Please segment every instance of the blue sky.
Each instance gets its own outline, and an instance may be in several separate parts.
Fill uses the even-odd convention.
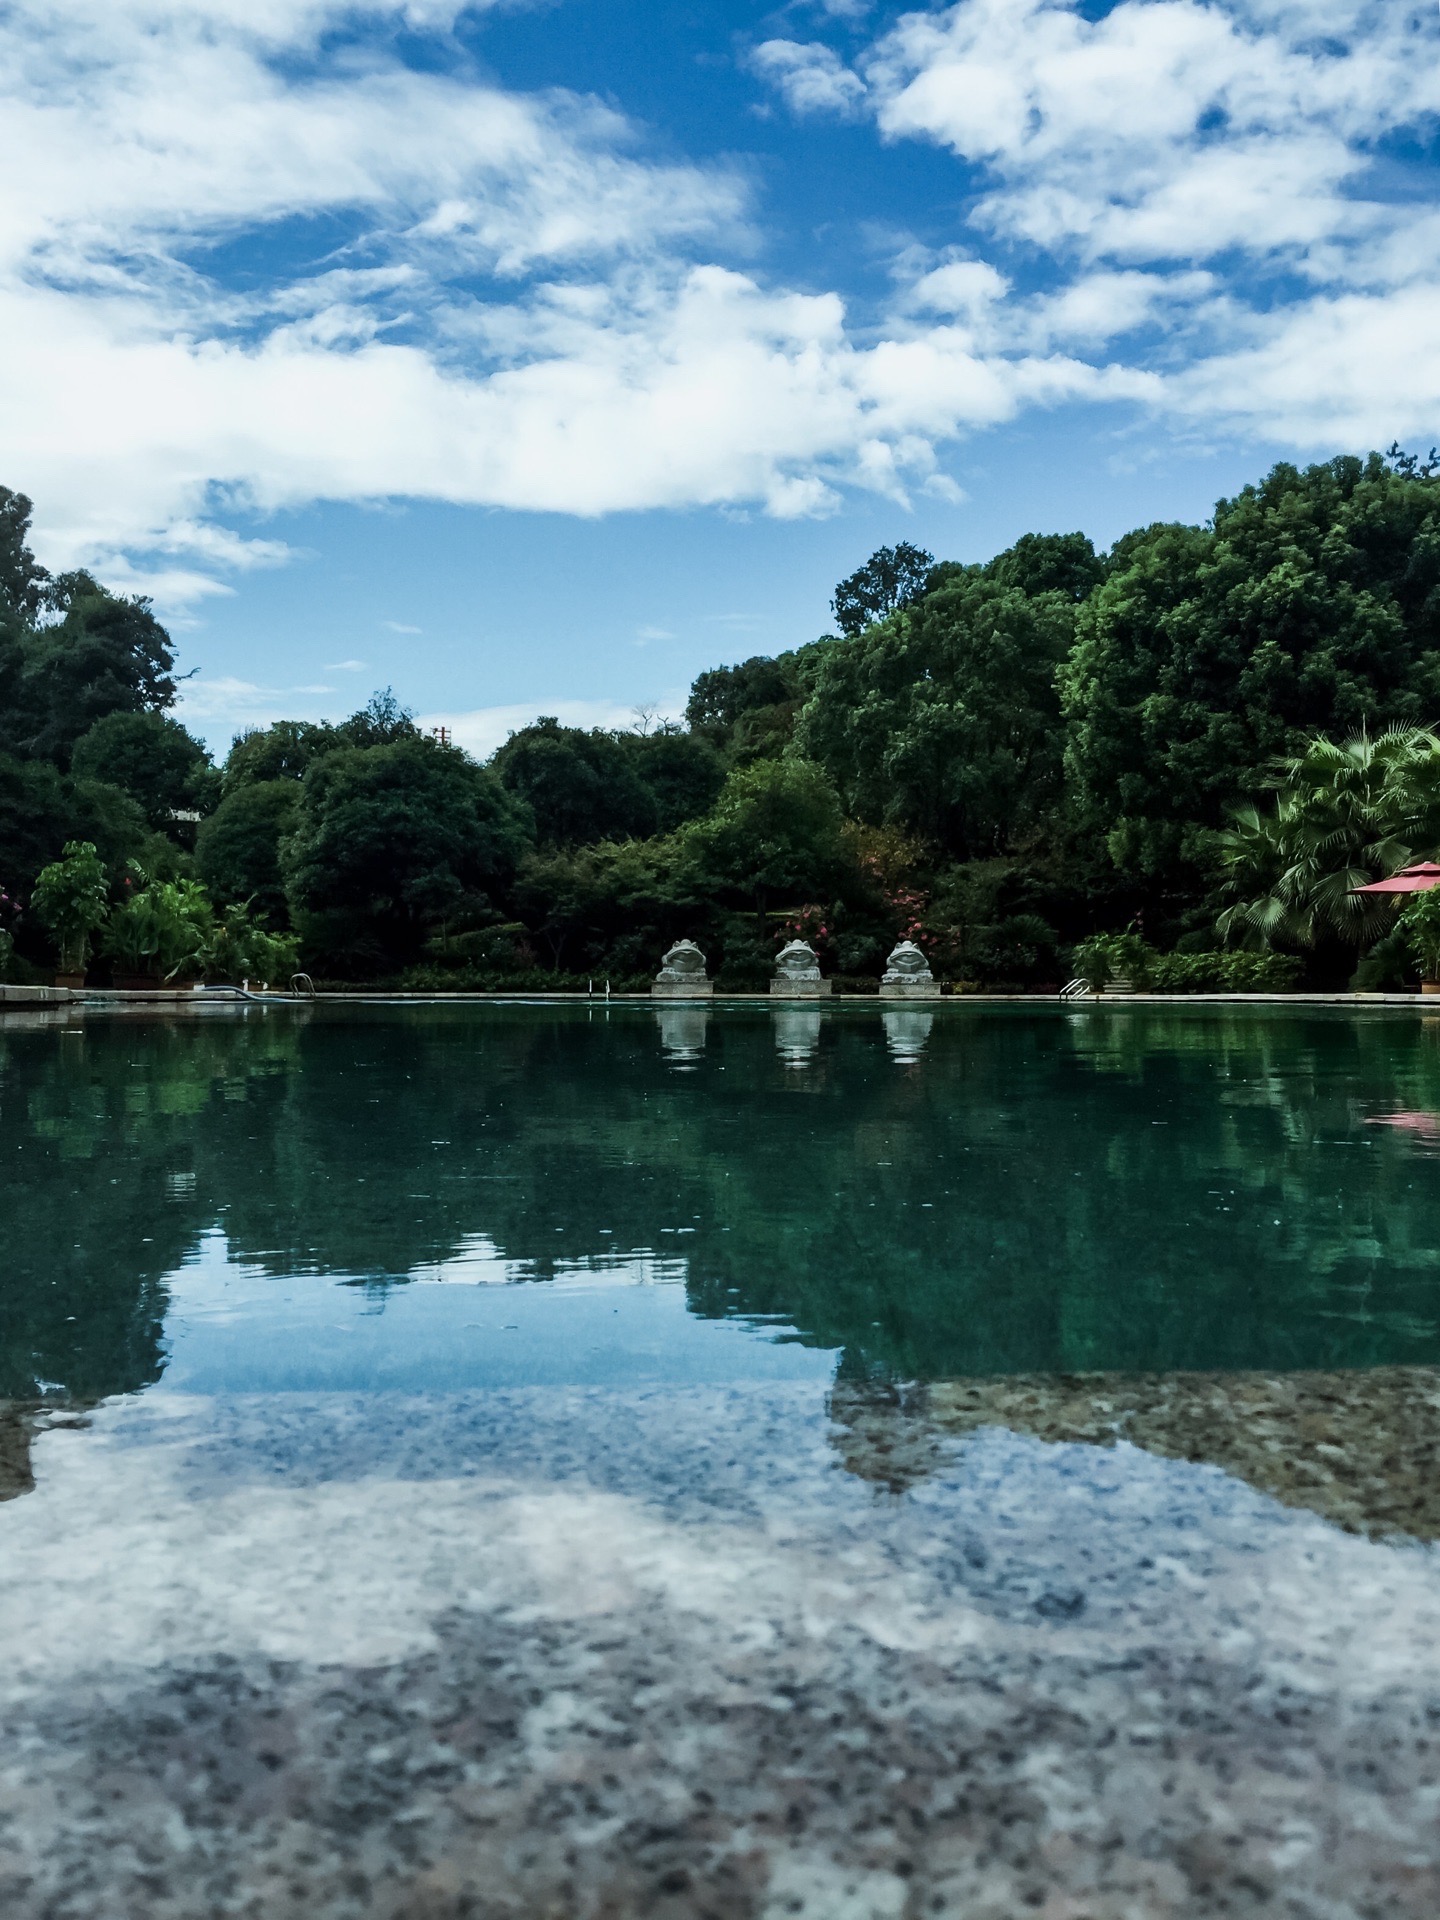
[[[186,717],[219,748],[244,723],[345,712],[381,683],[481,752],[537,711],[623,725],[636,707],[673,712],[701,667],[803,642],[826,629],[832,584],[880,543],[909,538],[946,557],[983,558],[1026,530],[1084,528],[1102,543],[1153,517],[1193,518],[1276,459],[1440,439],[1440,8],[1367,0],[976,0],[913,10],[839,0],[767,8],[714,0],[410,0],[10,0],[0,8],[0,73],[14,156],[0,226],[7,482],[33,495],[40,556],[152,594],[182,643]]]

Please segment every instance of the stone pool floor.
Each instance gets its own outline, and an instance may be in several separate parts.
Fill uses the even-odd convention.
[[[1095,1393],[1050,1427],[965,1397],[887,1410],[805,1385],[209,1400],[166,1391],[96,1409],[86,1429],[38,1432],[0,1513],[0,1913],[8,1920],[631,1920],[922,1920],[1125,1920],[1262,1914],[1319,1920],[1431,1920],[1440,1910],[1440,1565],[1429,1543],[1367,1537],[1228,1470],[1093,1432]],[[1170,1434],[1182,1415],[1151,1397],[1134,1418]]]

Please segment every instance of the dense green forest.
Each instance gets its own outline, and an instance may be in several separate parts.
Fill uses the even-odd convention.
[[[0,957],[10,975],[278,977],[298,962],[320,979],[471,988],[644,981],[674,937],[697,938],[726,984],[761,985],[781,941],[800,933],[844,985],[873,985],[896,938],[918,938],[944,979],[981,986],[1042,986],[1111,967],[1174,986],[1277,983],[1395,985],[1440,971],[1440,927],[1356,900],[1351,889],[1440,846],[1440,523],[1440,467],[1396,450],[1272,473],[1219,505],[1207,527],[1157,523],[1098,553],[1084,534],[1028,535],[985,564],[946,563],[906,545],[877,552],[834,592],[834,631],[795,651],[702,672],[680,723],[616,732],[571,729],[545,718],[513,735],[486,765],[422,731],[388,690],[339,723],[283,722],[239,735],[220,767],[175,717],[175,647],[145,600],[114,595],[84,572],[48,576],[28,550],[29,500],[0,489]]]

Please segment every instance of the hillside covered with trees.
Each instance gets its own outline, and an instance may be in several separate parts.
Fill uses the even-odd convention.
[[[674,937],[696,937],[727,984],[761,985],[784,938],[810,938],[827,969],[862,991],[898,937],[920,939],[940,976],[984,986],[1056,984],[1089,955],[1178,986],[1302,978],[1312,984],[1397,985],[1440,967],[1440,947],[1350,892],[1440,845],[1440,468],[1395,450],[1273,472],[1217,507],[1209,526],[1151,525],[1098,553],[1084,534],[1028,535],[983,565],[937,561],[909,546],[881,550],[835,591],[835,631],[789,654],[717,667],[696,679],[683,722],[628,732],[581,731],[544,718],[514,735],[485,765],[423,732],[388,690],[336,724],[287,721],[238,736],[221,766],[175,717],[175,647],[145,601],[114,595],[84,572],[49,577],[28,551],[29,501],[0,489],[0,958],[13,979],[89,967],[92,981],[136,974],[276,977],[298,962],[324,980],[474,988],[644,980]]]

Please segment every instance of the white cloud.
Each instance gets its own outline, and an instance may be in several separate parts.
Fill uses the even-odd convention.
[[[227,586],[235,571],[284,561],[284,545],[225,531],[226,513],[398,496],[585,514],[705,504],[792,517],[832,512],[845,486],[874,486],[895,497],[935,481],[935,441],[1037,404],[1125,387],[1124,378],[1054,354],[979,348],[952,316],[857,339],[835,294],[794,295],[693,256],[741,230],[745,198],[735,173],[653,161],[614,111],[569,95],[517,96],[470,76],[403,67],[381,33],[333,49],[325,35],[364,24],[446,28],[459,10],[343,0],[225,0],[202,9],[169,0],[17,0],[0,13],[0,98],[10,123],[11,174],[0,214],[0,386],[8,473],[37,500],[36,543],[52,565],[88,563],[155,593],[169,611]],[[266,252],[268,230],[321,217],[342,244],[297,267],[293,248]],[[213,270],[215,244],[245,237],[263,274],[239,292]],[[860,84],[821,50],[804,50],[800,68],[850,99]]]
[[[1301,448],[1363,447],[1388,438],[1434,440],[1440,420],[1440,279],[1383,295],[1351,294],[1314,299],[1253,329],[1259,337],[1233,351],[1213,354],[1171,380],[1169,404],[1205,422],[1224,421]]]
[[[1006,277],[990,264],[976,259],[957,258],[923,273],[909,285],[903,304],[910,309],[948,315],[974,325],[988,320],[996,303],[1004,299],[1011,286]]]
[[[1204,308],[1213,322],[1218,289],[1216,276],[1202,270],[1170,274],[1125,270],[1086,272],[1056,292],[1033,299],[1011,319],[1012,325],[1034,351],[1061,344],[1071,349],[1096,347],[1148,327],[1169,328],[1183,323],[1199,308]]]
[[[184,724],[209,737],[253,726],[262,727],[282,718],[318,719],[323,717],[316,704],[317,690],[313,688],[265,686],[235,675],[198,676],[181,681],[176,709]]]
[[[672,275],[657,272],[606,296],[604,321],[580,317],[541,288],[528,312],[534,358],[478,377],[452,368],[423,347],[374,341],[342,353],[278,327],[259,343],[167,337],[114,325],[110,309],[45,288],[0,288],[0,327],[12,349],[0,371],[9,460],[35,497],[42,550],[62,563],[187,520],[217,485],[262,511],[311,501],[399,495],[578,513],[759,500],[781,518],[827,511],[837,482],[867,483],[869,450],[890,444],[895,474],[923,480],[934,467],[933,438],[1009,418],[1023,406],[1125,388],[1125,379],[1065,358],[979,358],[964,331],[940,324],[910,338],[860,347],[848,339],[836,297],[771,295],[746,276],[704,266]]]
[[[803,44],[784,39],[769,39],[756,47],[750,57],[751,66],[758,75],[777,88],[792,111],[801,114],[816,112],[848,112],[865,93],[865,83],[839,59],[833,50],[820,42]]]
[[[1051,248],[1071,243],[1089,258],[1205,260],[1229,248],[1263,256],[1287,250],[1303,263],[1311,249],[1403,225],[1406,209],[1364,189],[1376,142],[1398,129],[1419,126],[1440,107],[1440,17],[1385,0],[1333,0],[1333,4],[1275,4],[1270,0],[1125,0],[1095,20],[1066,0],[963,0],[942,12],[908,15],[874,49],[865,70],[886,135],[933,139],[985,170],[992,184],[978,215],[991,231]]]
[[[1123,0],[1096,19],[1069,0],[965,0],[937,12],[907,14],[860,63],[879,128],[888,139],[919,138],[951,148],[978,189],[967,256],[984,236],[1047,260],[1052,290],[1019,299],[983,259],[948,260],[911,282],[906,309],[947,313],[969,329],[978,354],[1088,353],[1126,337],[1132,373],[1152,373],[1155,405],[1305,447],[1372,444],[1440,431],[1434,318],[1440,273],[1440,212],[1435,169],[1403,171],[1386,146],[1398,136],[1424,149],[1440,112],[1440,10],[1371,0]]]
[[[348,659],[342,661],[326,664],[324,670],[328,672],[361,672],[367,670],[368,664],[364,661],[356,659]],[[417,633],[419,629],[406,628],[396,630]]]
[[[514,732],[534,723],[541,714],[556,717],[562,725],[592,729],[629,730],[636,726],[641,710],[606,700],[543,700],[531,704],[519,703],[455,712],[426,713],[416,723],[426,731],[444,727],[454,744],[461,746],[478,759],[485,760]],[[682,718],[683,701],[672,697],[643,710],[651,722]]]
[[[564,93],[516,95],[438,56],[427,71],[400,63],[388,34],[399,20],[442,36],[464,8],[367,0],[14,0],[0,12],[0,90],[10,154],[0,218],[0,410],[6,422],[6,478],[36,498],[38,548],[51,565],[91,564],[176,611],[288,551],[225,527],[239,513],[396,496],[579,514],[703,505],[789,517],[825,515],[855,486],[898,499],[952,489],[936,458],[944,440],[1056,402],[1127,398],[1313,445],[1340,431],[1360,442],[1437,429],[1429,314],[1440,275],[1440,211],[1424,193],[1381,191],[1371,170],[1379,142],[1431,126],[1440,104],[1440,13],[1360,0],[1125,0],[1094,20],[1066,0],[976,0],[903,18],[853,70],[824,44],[771,39],[752,58],[799,111],[873,112],[885,138],[936,141],[974,171],[956,189],[977,210],[949,248],[907,265],[891,310],[856,325],[835,293],[796,293],[717,264],[751,215],[739,173],[657,160],[613,109]],[[261,270],[241,287],[220,272],[226,244],[244,241]],[[1043,291],[1022,291],[1037,260]]]

